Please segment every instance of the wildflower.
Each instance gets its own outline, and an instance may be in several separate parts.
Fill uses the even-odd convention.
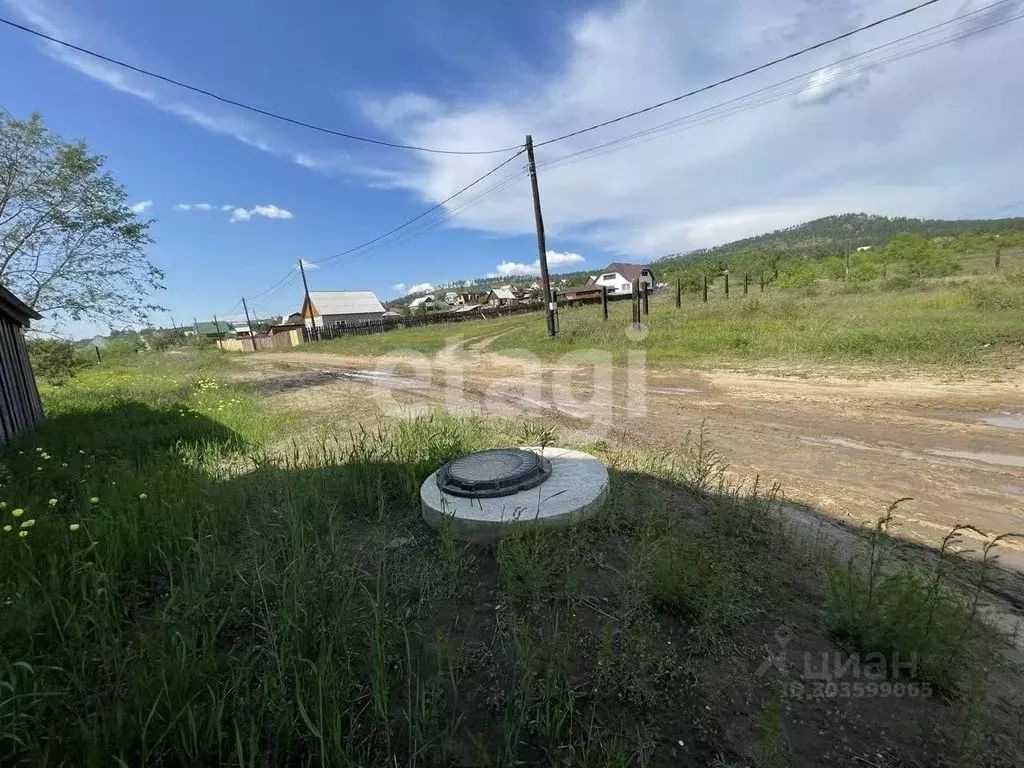
[[[48,502],[51,507],[56,506],[58,502],[58,499],[54,498],[50,498]]]
[[[5,502],[0,502],[0,509],[4,509],[7,507],[7,503]]]
[[[148,498],[147,494],[145,493],[140,493],[139,496],[140,499],[144,500]]]
[[[41,466],[37,466],[37,471],[42,471],[42,467]]]
[[[80,524],[76,523],[74,523],[69,525],[69,530],[73,532],[79,530],[80,528]]]
[[[82,455],[86,454],[85,453],[85,451],[83,450],[79,450],[79,454]]]
[[[90,502],[93,504],[98,504],[100,500],[99,497],[90,497]]]
[[[35,519],[30,519],[21,523],[21,528],[28,528],[32,527],[35,523]]]
[[[6,532],[10,532],[12,529],[12,525],[8,524],[3,526],[3,531]]]
[[[23,530],[19,532],[19,537],[23,538],[27,537],[28,533],[28,531],[27,530]]]
[[[38,452],[42,452],[43,450],[43,448],[41,447],[37,447],[34,449]]]
[[[13,510],[12,510],[11,514],[15,517],[20,517],[24,514],[24,510],[21,508],[17,508]]]

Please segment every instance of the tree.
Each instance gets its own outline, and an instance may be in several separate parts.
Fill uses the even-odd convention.
[[[960,262],[951,250],[941,249],[933,242],[919,235],[908,233],[900,233],[893,238],[885,249],[884,256],[888,262],[903,262],[907,274],[917,277],[935,277],[953,274],[961,268]]]
[[[127,192],[104,167],[104,156],[90,154],[84,141],[68,143],[48,131],[38,113],[21,122],[0,109],[0,281],[42,315],[57,321],[90,319],[108,324],[137,323],[159,307],[146,302],[150,292],[162,289],[163,273],[148,261],[143,248],[152,241],[148,233],[151,221],[141,220],[127,203]]]

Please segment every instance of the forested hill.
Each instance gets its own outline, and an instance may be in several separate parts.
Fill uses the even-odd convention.
[[[696,257],[715,258],[746,250],[783,251],[788,256],[828,256],[839,255],[861,246],[878,246],[888,243],[896,234],[907,232],[929,237],[955,236],[967,233],[995,233],[1003,231],[1024,229],[1024,217],[1001,219],[936,220],[872,215],[859,213],[828,216],[791,227],[709,248],[671,255],[658,260],[657,265],[664,267]]]

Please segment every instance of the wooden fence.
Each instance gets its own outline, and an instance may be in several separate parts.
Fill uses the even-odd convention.
[[[287,348],[301,344],[303,340],[302,332],[297,329],[288,332],[272,335],[258,335],[254,337],[247,337],[217,340],[218,347],[222,350],[236,352],[250,352],[263,350]]]
[[[44,417],[42,405],[28,356],[23,329],[28,326],[29,319],[39,317],[0,285],[0,445],[5,443],[31,430],[43,421]]]

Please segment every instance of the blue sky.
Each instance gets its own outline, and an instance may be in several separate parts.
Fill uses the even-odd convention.
[[[508,4],[385,0],[352,8],[339,4],[183,1],[172,4],[42,0],[0,0],[4,15],[56,36],[250,103],[338,129],[400,142],[461,149],[516,145],[528,131],[539,140],[654,102],[900,9],[908,0],[736,2],[653,0]],[[784,98],[612,153],[540,169],[550,242],[566,269],[598,269],[612,259],[644,260],[845,211],[941,217],[1018,214],[1024,72],[1024,22],[898,61],[836,64],[846,57],[989,4],[946,0],[926,11],[755,77],[629,122],[538,150],[540,164],[794,77]],[[19,117],[38,109],[52,129],[68,138],[84,137],[155,221],[150,257],[168,276],[159,300],[181,321],[230,313],[242,295],[255,297],[288,272],[299,257],[315,262],[378,235],[441,200],[504,158],[414,154],[362,145],[283,124],[60,50],[18,32],[0,28],[1,105]],[[373,289],[384,299],[403,293],[404,287],[496,273],[530,272],[536,257],[530,200],[521,157],[506,167],[516,181],[458,212],[459,217],[416,238],[310,269],[311,289]],[[251,309],[260,314],[296,311],[302,298],[297,279],[282,290],[256,299]],[[969,19],[976,24],[1022,11],[1016,0]]]

